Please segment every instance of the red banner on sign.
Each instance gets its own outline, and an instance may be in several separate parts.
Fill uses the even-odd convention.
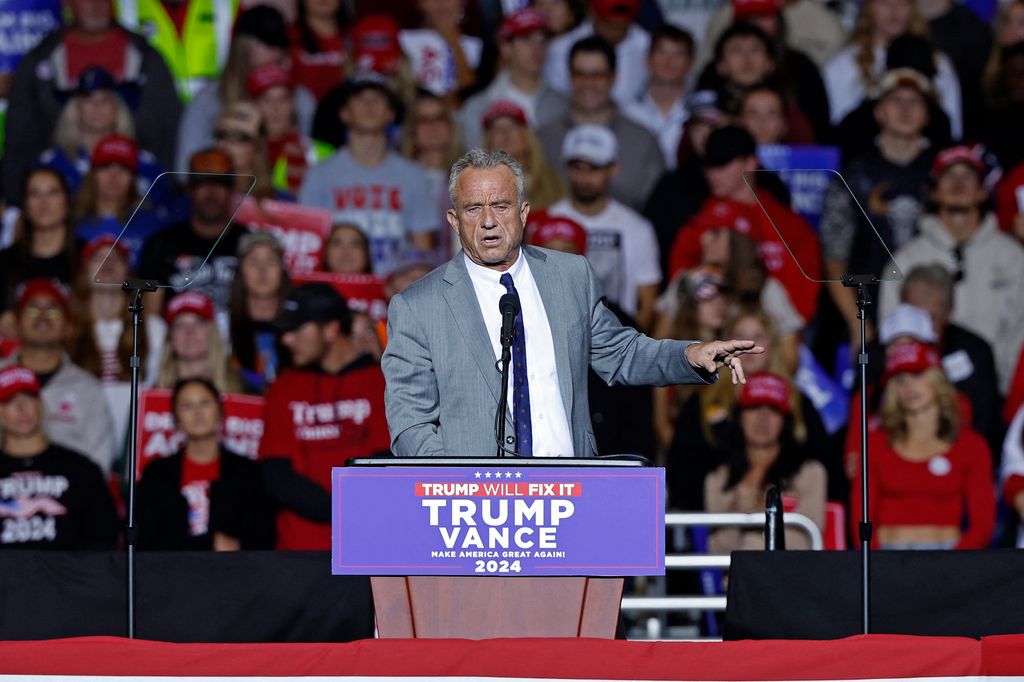
[[[146,464],[154,459],[172,455],[180,448],[184,440],[184,434],[176,428],[171,409],[171,390],[152,388],[141,390],[139,398],[139,419],[137,475],[141,478],[141,473]],[[223,394],[222,401],[224,419],[221,434],[222,443],[228,448],[239,454],[255,459],[263,432],[263,411],[264,401],[263,397],[235,394]]]
[[[364,274],[347,274],[316,272],[309,272],[293,276],[293,283],[297,285],[313,282],[325,282],[335,287],[346,299],[350,308],[354,311],[366,313],[372,320],[377,321],[385,320],[387,316],[387,303],[384,292],[385,278],[376,275]]]
[[[248,195],[239,208],[235,220],[253,229],[269,231],[280,240],[284,249],[286,266],[291,275],[315,271],[320,265],[322,248],[332,225],[332,214],[326,210],[270,199],[256,200]]]

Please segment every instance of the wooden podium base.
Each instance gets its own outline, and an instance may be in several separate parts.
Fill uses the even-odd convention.
[[[483,639],[502,637],[585,637],[613,639],[617,628],[623,587],[623,578],[453,576],[390,576],[370,578],[379,638],[450,638]]]

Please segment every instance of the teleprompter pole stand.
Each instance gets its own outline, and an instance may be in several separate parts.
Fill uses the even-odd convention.
[[[858,317],[860,324],[860,348],[858,359],[860,377],[861,439],[861,482],[862,514],[858,529],[862,557],[861,574],[862,609],[862,634],[868,634],[870,630],[870,558],[872,531],[869,512],[868,461],[867,371],[868,359],[866,347],[866,307],[871,304],[868,294],[867,285],[879,283],[878,277],[871,275],[846,275],[841,278],[842,286],[856,289]]]
[[[142,318],[142,293],[157,291],[156,283],[146,280],[129,280],[122,283],[122,289],[132,295],[129,310],[132,315],[133,337],[132,355],[130,357],[130,396],[129,441],[127,475],[128,480],[127,513],[127,521],[125,532],[127,555],[127,596],[127,637],[131,639],[135,638],[135,586],[134,577],[135,549],[138,539],[138,530],[135,525],[136,468],[137,456],[139,373],[141,362],[139,351],[139,330]]]

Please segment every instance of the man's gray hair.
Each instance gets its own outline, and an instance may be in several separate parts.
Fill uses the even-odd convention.
[[[454,163],[451,169],[448,185],[449,198],[452,206],[457,208],[455,188],[459,175],[468,168],[487,170],[501,166],[507,166],[513,173],[516,180],[517,203],[521,206],[525,199],[525,183],[524,174],[520,163],[512,155],[500,150],[489,150],[481,148],[476,148],[467,152]]]
[[[917,283],[925,284],[941,294],[945,299],[947,311],[952,310],[955,296],[955,283],[952,276],[946,268],[936,262],[931,264],[914,266],[905,276],[901,288],[901,300],[905,300],[910,287]]]

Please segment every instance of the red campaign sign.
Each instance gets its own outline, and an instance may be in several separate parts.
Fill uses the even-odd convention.
[[[335,287],[346,299],[352,310],[365,313],[374,321],[387,320],[387,303],[384,293],[385,278],[380,276],[367,274],[347,274],[316,272],[309,272],[293,276],[293,284],[298,285],[314,282],[325,282]]]
[[[320,265],[323,246],[332,225],[332,214],[326,210],[270,199],[256,200],[248,195],[239,207],[235,220],[253,229],[268,231],[275,235],[284,247],[286,266],[292,275],[315,271]]]
[[[140,391],[139,402],[138,460],[137,476],[141,477],[141,473],[147,463],[155,459],[172,455],[180,448],[184,439],[184,434],[176,429],[171,410],[171,389],[150,388]],[[230,449],[255,460],[263,431],[263,411],[264,401],[262,397],[237,394],[224,394],[222,398],[224,418],[221,435],[222,443]]]

